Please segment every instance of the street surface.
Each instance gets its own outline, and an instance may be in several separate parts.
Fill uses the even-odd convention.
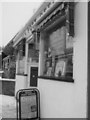
[[[1,118],[16,118],[16,102],[15,97],[8,96],[2,95],[0,95],[0,119],[1,120]]]

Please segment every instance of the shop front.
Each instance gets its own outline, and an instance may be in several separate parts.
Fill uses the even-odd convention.
[[[79,2],[65,2],[63,3],[57,2],[45,13],[42,18],[41,16],[42,21],[41,22],[37,24],[37,30],[40,31],[40,40],[39,69],[38,84],[38,88],[40,92],[41,108],[41,118],[86,118],[87,116],[87,64],[87,3]]]
[[[24,64],[24,77],[17,80],[19,82],[18,85],[19,90],[21,88],[20,85],[24,88],[26,88],[37,87],[40,92],[40,104],[41,108],[40,112],[41,118],[87,118],[87,2],[73,2],[73,0],[70,2],[52,2],[44,2],[36,12],[34,16],[31,19],[26,25],[24,31],[27,31],[29,27],[29,29],[32,33],[26,40],[25,47],[26,45],[25,52],[25,57],[21,60],[25,60],[23,65],[21,65],[22,68]],[[38,77],[38,81],[36,81],[37,75]],[[37,37],[36,33],[37,34],[38,32],[39,36]]]

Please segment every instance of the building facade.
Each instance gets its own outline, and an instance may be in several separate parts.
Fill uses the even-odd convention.
[[[47,28],[45,27],[47,34],[47,30],[50,30],[51,27],[51,31],[50,31],[49,38],[41,37],[40,42],[41,50],[40,54],[39,71],[38,88],[40,91],[42,97],[41,98],[41,117],[48,118],[86,118],[87,116],[87,3],[85,2],[76,2],[78,3],[74,3],[74,14],[70,13],[73,18],[68,19],[74,19],[74,26],[69,25],[69,29],[66,21],[67,17],[63,18],[62,22],[57,23],[57,27],[59,27],[59,29],[55,29],[55,25],[54,27],[52,21],[50,28],[49,26]],[[52,56],[51,56],[53,61],[55,61],[56,62],[51,65],[49,65],[49,69],[45,72],[46,67],[44,61],[45,57],[44,53],[48,51],[45,52],[45,45],[46,40],[49,41],[49,44],[52,50],[50,50]],[[56,44],[57,47],[54,49],[58,52],[54,55],[53,50]],[[56,42],[60,41],[60,37],[63,42],[59,43],[62,45],[61,48],[58,42],[57,44]],[[53,55],[54,56],[56,55],[58,56],[58,60],[53,59]],[[54,75],[52,73],[53,66],[55,67]],[[59,53],[57,49],[61,49],[60,51],[63,53]],[[73,34],[73,26],[74,28],[74,37]],[[71,60],[67,62],[66,63],[67,59]],[[59,58],[58,54],[59,56],[60,54],[61,58]],[[65,18],[65,24],[64,22],[63,24],[64,20]],[[56,19],[55,23],[56,23],[57,19]],[[43,33],[41,33],[42,35],[43,37]],[[57,66],[52,65],[54,64]],[[65,44],[64,42],[65,39]],[[54,46],[53,44],[54,41]]]
[[[35,42],[37,38],[38,35],[33,31],[33,33],[28,26],[29,26],[29,24],[23,28],[19,34],[14,40],[14,45],[16,57],[16,88],[15,93],[20,89],[24,88],[37,87],[37,83],[38,69],[39,58],[39,54],[38,43],[36,46],[36,42]],[[37,49],[36,47],[37,45]]]
[[[88,6],[87,2],[78,2],[80,1],[74,2],[76,1],[69,2],[61,1],[63,2],[58,1],[60,2],[44,2],[21,31],[19,35],[14,39],[14,47],[16,47],[17,55],[16,68],[17,66],[16,73],[16,91],[22,88],[27,88],[36,87],[39,89],[40,93],[41,118],[87,118],[87,80],[88,82],[87,73],[87,10]],[[25,46],[20,48],[19,44],[23,44],[21,46]],[[23,49],[25,49],[24,53],[25,53],[23,56]],[[21,42],[24,41],[23,43]],[[38,76],[37,74],[38,71]]]

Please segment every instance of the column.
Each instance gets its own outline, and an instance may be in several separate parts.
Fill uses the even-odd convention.
[[[40,46],[39,53],[39,76],[42,75],[43,75],[44,67],[44,63],[45,59],[44,54],[44,33],[40,33],[40,44],[39,48]]]
[[[17,54],[16,65],[16,76],[18,74],[19,70],[19,51]]]

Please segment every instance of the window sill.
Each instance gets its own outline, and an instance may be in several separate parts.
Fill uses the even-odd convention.
[[[74,83],[74,79],[70,77],[61,77],[59,78],[46,76],[39,76],[37,77],[41,79],[52,80],[62,82],[69,82]]]

